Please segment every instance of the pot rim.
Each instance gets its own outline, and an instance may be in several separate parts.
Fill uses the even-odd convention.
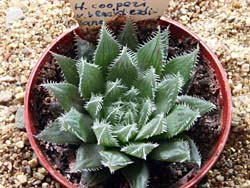
[[[205,53],[209,57],[209,61],[213,63],[213,68],[216,73],[216,76],[219,83],[222,95],[221,99],[224,106],[222,110],[222,118],[220,122],[223,126],[222,132],[213,150],[213,152],[210,158],[194,176],[190,181],[181,186],[181,188],[189,188],[193,186],[200,181],[216,162],[224,147],[226,143],[230,130],[232,115],[232,100],[230,88],[227,79],[226,73],[217,57],[203,41],[194,33],[190,30],[179,23],[163,16],[160,19],[160,24],[166,25],[170,25],[170,27],[174,27],[189,36],[195,39],[199,42],[202,52],[200,53]],[[34,136],[33,131],[34,127],[29,102],[31,95],[31,91],[35,83],[35,78],[39,69],[44,65],[42,63],[46,56],[57,43],[70,33],[74,31],[78,32],[80,26],[76,25],[69,29],[54,40],[46,49],[42,54],[39,59],[37,63],[33,69],[30,75],[28,82],[26,86],[26,91],[24,101],[24,114],[25,126],[28,138],[32,148],[40,162],[48,171],[53,177],[57,181],[66,187],[75,188],[78,186],[71,183],[59,172],[52,167],[43,153],[40,149]]]

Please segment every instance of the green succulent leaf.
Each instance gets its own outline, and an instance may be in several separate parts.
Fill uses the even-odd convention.
[[[154,99],[155,95],[155,90],[156,84],[159,79],[159,77],[155,72],[155,70],[152,66],[150,69],[146,70],[143,74],[139,75],[137,81],[135,83],[135,87],[139,90],[140,94],[139,96],[142,97],[146,98],[148,97],[152,99]]]
[[[168,76],[164,79],[162,81],[157,87],[156,96],[156,100],[155,98],[156,104],[157,112],[163,112],[167,114],[175,104],[178,95],[181,90],[181,88],[183,85],[183,80],[179,73],[175,76]]]
[[[81,143],[80,139],[73,134],[67,131],[63,131],[60,127],[60,123],[56,120],[47,127],[40,133],[36,136],[37,139],[45,141],[50,143],[59,144],[67,144],[78,145]]]
[[[179,104],[180,103],[183,103],[189,105],[191,108],[196,109],[199,111],[201,115],[203,115],[212,110],[216,108],[216,106],[212,103],[203,99],[197,98],[199,97],[195,97],[184,95],[182,96],[178,96],[177,100]]]
[[[88,63],[86,60],[81,59],[79,62],[78,66],[78,70],[80,78],[80,87],[79,87],[81,94],[83,97],[88,99],[90,98],[92,93],[96,94],[103,93],[104,89],[104,85],[105,83],[103,75],[101,69],[96,65]]]
[[[91,117],[95,119],[96,118],[98,119],[100,117],[103,104],[103,96],[97,95],[92,95],[89,101],[86,103],[85,108],[88,111],[91,116]]]
[[[190,151],[190,158],[189,162],[193,163],[198,165],[199,169],[201,166],[201,156],[198,149],[196,145],[192,139],[186,135],[181,136],[183,137],[183,139],[187,141],[189,145]]]
[[[107,147],[115,147],[119,146],[118,141],[112,133],[112,125],[104,121],[95,121],[94,124],[93,129],[96,136],[97,137],[98,145],[106,146]]]
[[[130,165],[129,165],[122,170],[122,174],[124,175],[127,180],[129,184],[130,188],[146,188],[148,183],[149,177],[149,171],[145,163],[146,162],[139,162],[139,161],[134,164]]]
[[[165,58],[164,55],[162,47],[161,37],[161,33],[160,28],[157,33],[146,43],[139,48],[137,54],[138,65],[141,70],[144,71],[148,69],[152,66],[153,66],[158,74],[160,74],[162,70],[162,66],[164,58]]]
[[[102,149],[101,147],[95,144],[83,144],[78,148],[76,156],[76,163],[74,169],[74,171],[80,171],[85,170],[92,171],[96,171],[102,168],[101,159],[99,152],[103,150]]]
[[[128,165],[133,163],[133,162],[129,157],[122,153],[118,151],[101,151],[100,153],[102,160],[102,164],[106,167],[108,167],[111,173],[113,173],[117,170],[123,168]]]
[[[79,59],[84,58],[82,59],[87,59],[88,61],[92,60],[94,52],[95,52],[95,48],[94,45],[83,39],[77,35],[75,35],[75,42],[77,47],[76,50],[77,58]]]
[[[76,86],[78,86],[79,81],[79,77],[77,71],[77,67],[76,65],[77,61],[68,57],[58,54],[51,52],[51,53],[58,63],[63,72],[64,77],[67,82]]]
[[[138,41],[135,25],[131,19],[129,18],[128,18],[125,25],[123,30],[119,36],[118,39],[121,45],[126,46],[131,49],[131,50],[136,51],[137,48],[139,44],[139,39]]]
[[[107,104],[109,104],[118,100],[127,89],[121,82],[121,80],[118,80],[117,78],[117,80],[113,82],[114,81],[108,81],[106,86],[105,99],[104,103]]]
[[[164,56],[164,63],[168,55],[169,41],[169,37],[170,31],[169,33],[169,28],[166,29],[161,32],[161,46],[163,50],[162,49]]]
[[[149,139],[147,138],[152,137],[158,135],[159,135],[167,131],[167,125],[166,120],[164,116],[164,113],[160,113],[150,121],[144,126],[141,128],[136,138],[136,140]]]
[[[109,70],[108,76],[108,80],[114,81],[118,79],[120,79],[123,85],[130,87],[136,78],[137,78],[138,72],[136,65],[135,65],[131,56],[128,52],[127,49],[127,47],[124,47],[120,56],[110,65]]]
[[[185,131],[189,130],[197,119],[198,117],[199,119],[200,115],[198,111],[194,111],[189,107],[185,105],[176,105],[173,110],[166,118],[166,122],[168,127],[168,131],[163,134],[165,138],[170,138],[184,131]]]
[[[121,151],[129,155],[146,160],[147,156],[150,152],[153,152],[151,151],[159,146],[158,144],[148,143],[132,143],[127,146],[121,148]]]
[[[190,78],[193,72],[193,69],[197,61],[197,59],[199,48],[196,49],[190,53],[179,56],[176,57],[168,61],[164,68],[164,75],[170,74],[175,75],[179,72],[183,78],[184,79],[184,83],[188,83],[187,82]]]
[[[91,117],[87,115],[81,113],[76,110],[77,109],[72,108],[70,111],[63,115],[64,116],[59,117],[59,121],[63,130],[71,132],[84,142],[91,143],[95,142],[96,140],[95,136],[91,128],[93,121]]]
[[[48,83],[46,84],[42,84],[42,86],[46,88],[52,92],[60,104],[61,104],[65,111],[68,111],[73,107],[79,111],[83,111],[83,102],[76,86],[68,83]]]
[[[109,65],[119,54],[120,48],[118,43],[113,37],[111,33],[103,23],[100,34],[100,39],[96,50],[95,53],[94,61],[96,65],[100,66],[102,69],[103,73],[106,73],[106,71]]]
[[[81,181],[80,185],[84,185],[84,187],[87,186],[87,188],[96,186],[104,181],[110,177],[111,175],[108,169],[107,168],[94,172],[86,171],[82,172]]]
[[[149,99],[145,99],[147,100],[142,100],[141,105],[140,103],[140,108],[138,118],[138,122],[139,128],[144,127],[148,121],[152,113],[154,108],[154,103]]]
[[[105,114],[106,120],[112,124],[116,124],[117,123],[119,118],[122,114],[121,109],[119,106],[111,106],[107,108],[106,107]]]
[[[150,153],[149,157],[152,159],[157,160],[169,162],[184,162],[188,160],[190,160],[190,155],[189,146],[188,142],[181,140],[171,140],[167,141],[163,142],[165,143],[160,143],[160,145],[154,151]]]
[[[137,100],[139,93],[138,89],[137,89],[132,86],[130,90],[129,90],[125,93],[124,94],[122,98],[123,101],[130,101],[137,102]]]
[[[116,135],[117,135],[118,140],[123,143],[127,143],[128,142],[135,137],[138,132],[137,124],[133,123],[135,124],[122,125],[116,126],[115,125],[113,133]]]

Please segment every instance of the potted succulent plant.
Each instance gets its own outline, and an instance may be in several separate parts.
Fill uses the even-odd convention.
[[[27,132],[30,142],[40,161],[55,179],[67,187],[125,187],[130,188],[159,187],[191,187],[200,180],[216,160],[226,141],[230,129],[231,113],[231,101],[229,89],[223,69],[216,58],[201,40],[182,26],[163,17],[160,22],[152,22],[153,27],[146,29],[147,33],[151,33],[151,29],[155,31],[149,39],[145,40],[148,36],[142,28],[146,26],[144,22],[137,23],[138,29],[129,18],[121,32],[121,24],[109,25],[113,32],[120,34],[116,37],[105,24],[101,28],[97,45],[88,42],[78,28],[74,28],[57,39],[44,53],[31,75],[27,88],[25,100],[25,119]],[[203,137],[216,133],[204,132],[204,128],[209,131],[209,124],[216,125],[218,129],[214,140],[206,142]],[[203,159],[202,154],[209,152]],[[209,83],[204,86],[204,79]],[[197,57],[199,53],[202,61]],[[206,146],[212,142],[213,146]]]

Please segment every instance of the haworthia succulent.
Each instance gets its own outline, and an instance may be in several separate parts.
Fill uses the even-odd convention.
[[[136,35],[136,29],[129,18],[123,30],[118,38],[121,45],[115,39],[105,24],[101,28],[99,41],[96,47],[78,36],[75,37],[76,55],[73,59],[57,54],[53,54],[59,65],[64,75],[65,83],[50,83],[41,85],[48,89],[54,96],[52,103],[59,104],[56,108],[52,108],[50,103],[47,109],[57,111],[50,113],[56,120],[35,137],[41,140],[56,144],[73,144],[73,148],[77,149],[74,169],[70,168],[74,171],[82,172],[81,187],[102,187],[101,183],[111,177],[112,173],[123,174],[128,182],[126,186],[133,188],[146,188],[149,180],[151,165],[156,160],[158,164],[184,162],[197,167],[201,167],[201,157],[194,141],[183,133],[191,128],[199,117],[215,108],[214,104],[197,97],[182,95],[182,87],[186,88],[192,82],[188,82],[194,70],[197,59],[199,48],[191,52],[170,59],[166,62],[169,45],[169,29],[163,30],[159,27],[157,32],[148,40],[143,45],[139,45],[139,39]]]

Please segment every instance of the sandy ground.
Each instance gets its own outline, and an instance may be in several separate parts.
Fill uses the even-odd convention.
[[[68,4],[61,1],[52,2],[44,0],[22,0],[18,1],[6,0],[0,0],[0,84],[0,188],[20,188],[25,187],[30,188],[37,187],[48,188],[61,187],[58,183],[54,182],[37,160],[27,140],[26,134],[21,122],[17,121],[20,113],[22,109],[26,83],[31,70],[40,55],[49,43],[68,28],[75,24]],[[226,147],[218,162],[202,182],[200,187],[238,187],[245,188],[250,187],[250,159],[249,155],[250,151],[250,61],[250,0],[233,1],[225,0],[212,1],[190,0],[186,1],[182,0],[172,0],[166,14],[170,17],[181,22],[200,36],[213,50],[218,56],[227,72],[233,96],[233,119],[232,130]],[[13,23],[9,23],[13,14],[20,18]]]

